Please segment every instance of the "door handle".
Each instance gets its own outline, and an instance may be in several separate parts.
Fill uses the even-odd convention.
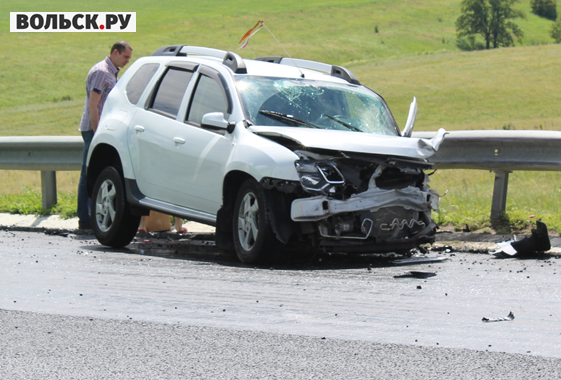
[[[144,127],[139,125],[135,125],[134,128],[135,131],[140,132],[144,132],[145,130],[145,128]]]
[[[185,144],[186,140],[182,138],[178,137],[174,137],[173,140],[175,143],[180,144]]]

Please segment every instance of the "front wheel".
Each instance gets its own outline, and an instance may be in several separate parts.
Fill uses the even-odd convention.
[[[124,184],[120,173],[113,167],[107,167],[101,173],[97,179],[93,190],[91,211],[92,224],[95,235],[97,239],[101,244],[113,247],[122,247],[130,243],[136,233],[140,220],[140,216],[131,215],[129,205],[126,199]]]
[[[263,262],[274,258],[280,247],[280,243],[276,238],[271,228],[269,217],[266,207],[264,191],[254,179],[248,179],[241,187],[236,200],[233,212],[233,233],[235,250],[238,257],[243,263],[252,263]]]

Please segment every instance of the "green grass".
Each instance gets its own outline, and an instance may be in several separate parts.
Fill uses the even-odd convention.
[[[514,231],[527,229],[537,219],[541,219],[552,230],[561,231],[561,200],[561,172],[514,172],[509,175],[509,186],[506,214],[499,225],[492,225],[489,219],[490,214],[494,180],[494,173],[486,171],[470,170],[440,170],[431,176],[430,186],[441,194],[445,194],[440,200],[440,208],[433,216],[437,222],[442,225],[451,224],[457,229],[464,229],[466,224],[473,230],[481,230],[489,232],[493,229],[503,232],[510,230]]]
[[[133,59],[153,53],[158,47],[169,44],[190,44],[236,51],[246,59],[266,55],[285,55],[265,28],[256,34],[245,50],[237,50],[239,38],[259,20],[263,20],[292,56],[347,66],[368,86],[381,94],[389,104],[399,125],[404,126],[411,99],[416,96],[420,107],[415,130],[457,129],[561,129],[561,45],[555,45],[549,35],[552,22],[533,15],[527,0],[517,6],[526,12],[527,19],[516,21],[525,33],[524,41],[513,48],[463,53],[456,46],[454,22],[459,15],[461,1],[421,0],[323,0],[264,2],[252,0],[199,2],[162,0],[155,3],[147,0],[113,2],[102,0],[90,4],[68,1],[9,1],[0,3],[0,40],[0,135],[76,135],[83,105],[85,76],[92,65],[104,57],[115,40],[126,39],[134,46]],[[441,201],[441,211],[435,215],[443,223],[488,228],[494,174],[480,171],[439,171],[432,178],[432,185],[442,192],[450,190]],[[62,11],[124,11],[137,13],[137,33],[10,33],[8,13],[15,11],[57,12]],[[513,227],[526,225],[532,220],[529,215],[540,215],[550,227],[561,230],[561,222],[557,213],[560,184],[559,173],[511,173],[506,219]],[[40,188],[36,178],[24,174],[18,181],[19,187],[5,181],[0,186],[2,197],[21,194],[21,185]],[[8,201],[1,201],[0,210],[8,210]],[[61,191],[72,194],[74,185]],[[32,191],[22,195],[29,198]],[[21,206],[20,210],[33,209]]]
[[[261,18],[292,56],[344,65],[352,69],[366,85],[381,93],[389,103],[400,125],[404,124],[411,98],[417,96],[420,107],[418,129],[476,129],[501,128],[509,123],[519,128],[559,129],[558,89],[561,81],[559,70],[559,45],[544,45],[552,42],[548,32],[552,22],[533,15],[525,1],[520,7],[526,11],[527,19],[517,21],[526,33],[522,47],[470,53],[461,52],[456,48],[454,23],[460,12],[460,1],[423,0],[419,1],[314,0],[305,2],[260,3],[253,0],[235,1],[212,1],[202,4],[189,1],[182,3],[165,0],[156,5],[147,1],[113,3],[103,0],[94,6],[68,2],[4,2],[0,8],[6,15],[11,11],[92,11],[102,9],[137,12],[137,32],[125,34],[113,33],[9,33],[8,17],[0,21],[0,37],[4,46],[0,51],[0,132],[5,135],[75,134],[82,109],[85,76],[91,65],[105,56],[114,39],[125,38],[134,46],[133,59],[151,54],[162,45],[180,43],[207,46],[236,51],[246,58],[285,54],[265,29],[254,36],[245,50],[237,50],[239,38]]]
[[[374,66],[370,64],[351,65],[351,70],[364,82],[377,90],[390,105],[399,124],[404,126],[412,96],[417,96],[419,108],[415,130],[435,130],[441,127],[451,130],[470,129],[503,129],[507,124],[517,129],[544,129],[561,130],[561,66],[561,45],[544,45],[518,48],[510,48],[472,52],[441,53],[414,57],[399,57],[384,60]]]
[[[64,218],[76,217],[76,208],[77,200],[75,192],[58,191],[58,204],[47,209],[42,209],[42,198],[41,191],[35,188],[25,187],[22,193],[14,194],[0,194],[0,211],[15,214],[23,214],[52,215],[57,214]]]

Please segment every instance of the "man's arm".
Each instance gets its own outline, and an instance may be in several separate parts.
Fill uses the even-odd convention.
[[[94,133],[97,129],[100,115],[99,116],[98,105],[101,99],[101,94],[95,91],[91,91],[90,93],[89,104],[88,103],[90,120]]]

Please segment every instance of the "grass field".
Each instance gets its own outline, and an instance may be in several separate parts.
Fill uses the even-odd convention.
[[[561,130],[561,45],[553,44],[548,32],[553,23],[530,13],[530,0],[523,0],[517,6],[526,12],[527,19],[516,21],[525,33],[525,39],[515,47],[486,51],[462,52],[456,46],[454,22],[459,15],[461,1],[421,0],[416,1],[368,0],[322,0],[270,2],[258,2],[254,0],[197,2],[162,0],[156,3],[148,1],[111,2],[102,0],[89,4],[67,1],[32,1],[20,2],[10,0],[0,3],[0,40],[0,135],[76,135],[83,105],[85,76],[92,65],[104,57],[115,40],[126,39],[134,46],[133,59],[152,54],[159,46],[180,43],[234,50],[245,58],[285,54],[265,28],[254,36],[245,50],[237,50],[239,38],[259,20],[263,21],[292,56],[348,66],[368,86],[381,94],[389,104],[399,125],[404,126],[412,96],[416,96],[420,107],[415,130],[504,129],[542,129]],[[441,201],[441,211],[437,216],[441,223],[487,227],[494,174],[480,171],[439,171],[432,178],[432,186],[447,194]],[[128,34],[110,33],[10,33],[8,13],[15,12],[127,11],[137,13],[137,32]],[[528,215],[540,215],[550,227],[561,229],[559,214],[560,173],[516,173],[511,174],[507,211],[512,227],[522,226],[530,220]],[[13,202],[13,194],[23,194],[23,188],[27,188],[26,197],[34,198],[40,186],[39,173],[1,172],[4,179],[0,185],[0,209]],[[74,196],[78,173],[58,173],[59,190]]]

